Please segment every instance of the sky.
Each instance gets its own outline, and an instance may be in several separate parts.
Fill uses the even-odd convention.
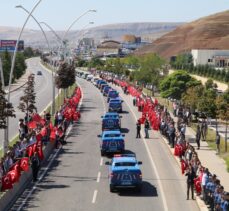
[[[33,14],[39,22],[43,21],[49,24],[55,30],[66,30],[71,23],[86,11],[90,9],[96,9],[97,13],[89,13],[81,18],[74,26],[72,29],[79,30],[88,24],[88,22],[93,21],[95,26],[103,25],[105,24],[135,22],[189,22],[199,18],[229,9],[229,0],[42,0],[41,2]],[[22,9],[15,8],[16,5],[21,5],[30,11],[39,0],[0,0],[0,26],[9,26],[22,27],[27,15]],[[27,24],[26,28],[34,29],[38,29],[37,25],[32,19]]]

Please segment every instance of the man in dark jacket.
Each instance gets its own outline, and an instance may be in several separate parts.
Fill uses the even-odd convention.
[[[140,134],[141,128],[141,124],[139,120],[136,124],[136,128],[137,132],[136,138],[141,138]]]
[[[201,133],[200,127],[201,126],[197,125],[196,137],[197,149],[199,150],[200,149],[200,145]]]
[[[184,175],[187,176],[187,200],[189,200],[189,194],[191,188],[192,199],[194,200],[194,180],[196,176],[194,171],[192,167],[190,166],[188,169],[187,173]]]
[[[148,131],[150,127],[149,122],[146,118],[144,126],[145,132],[145,138],[148,139],[149,137],[149,132]]]
[[[33,182],[36,182],[37,181],[37,177],[40,165],[40,162],[36,151],[33,156],[31,158],[31,165],[33,176]]]

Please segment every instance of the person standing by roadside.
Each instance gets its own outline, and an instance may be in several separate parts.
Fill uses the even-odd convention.
[[[216,141],[215,141],[217,149],[217,153],[215,154],[220,154],[220,136],[218,130],[216,133]]]
[[[201,133],[200,127],[201,126],[197,125],[196,137],[197,149],[198,151],[200,149],[200,145]]]
[[[202,141],[206,141],[207,129],[208,125],[207,127],[207,123],[204,118],[201,124],[201,131]]]
[[[194,185],[195,173],[192,167],[190,166],[188,169],[187,173],[184,175],[187,176],[187,200],[189,200],[189,194],[191,188],[192,199],[194,200]]]
[[[149,132],[148,131],[150,127],[149,122],[146,118],[144,126],[145,132],[145,138],[148,139],[149,137]]]
[[[136,138],[141,138],[140,132],[141,130],[141,124],[139,120],[136,124],[136,128],[137,132]]]
[[[35,152],[31,159],[31,165],[33,176],[33,182],[36,182],[37,181],[37,177],[40,165],[40,162],[38,157],[37,152]]]

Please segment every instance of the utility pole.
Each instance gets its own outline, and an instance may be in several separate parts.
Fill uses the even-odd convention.
[[[0,57],[0,74],[1,80],[2,90],[4,90],[5,89],[4,76],[2,64],[2,61]]]

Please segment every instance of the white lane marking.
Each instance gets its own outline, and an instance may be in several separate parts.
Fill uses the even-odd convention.
[[[163,189],[162,184],[160,179],[158,170],[157,169],[154,161],[150,152],[150,150],[147,143],[146,139],[143,138],[143,142],[145,146],[146,150],[150,160],[152,168],[153,168],[155,174],[158,181],[159,188],[161,193],[162,199],[163,204],[164,208],[165,211],[168,211],[168,208],[165,195]],[[136,115],[132,109],[127,101],[125,100],[126,103],[133,115],[134,116],[136,121],[138,120],[137,116]],[[144,137],[144,135],[142,131],[141,132],[141,136]],[[125,99],[124,97],[123,99]]]
[[[98,172],[97,181],[98,184],[100,182],[101,172]]]
[[[104,165],[103,164],[103,158],[101,158],[100,162],[100,166]]]
[[[92,200],[93,205],[96,201],[96,197],[97,197],[98,190],[94,190],[93,198],[92,199]]]
[[[22,202],[20,206],[17,210],[18,211],[19,211],[23,208],[25,204],[36,189],[38,184],[43,178],[46,174],[52,164],[54,160],[57,156],[62,147],[62,146],[55,152],[56,153],[49,156],[53,156],[52,155],[54,156],[50,159],[50,161],[48,165],[44,170],[44,171],[40,177],[39,177],[37,182],[33,185],[32,190],[30,190],[30,191],[26,197]],[[82,93],[82,95],[81,99],[79,103],[79,110],[80,110],[84,96],[82,89],[81,88]],[[72,129],[72,125],[70,125],[67,131],[66,136],[66,140],[69,134]],[[82,88],[80,86],[78,87]]]

